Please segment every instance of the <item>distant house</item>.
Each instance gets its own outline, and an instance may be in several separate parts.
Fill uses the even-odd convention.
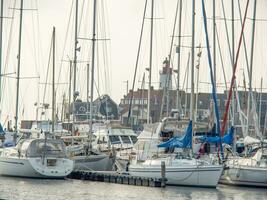
[[[118,105],[107,95],[102,95],[93,102],[93,119],[119,119],[118,109]],[[90,103],[84,102],[78,99],[73,103],[71,105],[71,109],[68,109],[68,107],[66,104],[67,110],[66,108],[65,118],[68,119],[69,114],[71,115],[75,114],[75,121],[85,121],[90,119]],[[67,111],[70,110],[70,113]]]

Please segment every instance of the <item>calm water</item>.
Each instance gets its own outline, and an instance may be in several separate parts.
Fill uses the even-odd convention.
[[[17,199],[21,200],[24,199],[31,200],[29,199],[39,200],[46,199],[44,200],[54,199],[65,200],[72,199],[70,200],[94,199],[101,200],[114,199],[118,200],[125,199],[134,199],[138,200],[149,199],[165,199],[163,200],[179,199],[183,200],[190,199],[210,199],[215,200],[224,199],[243,200],[255,199],[259,200],[263,199],[267,199],[267,190],[263,189],[236,187],[225,186],[221,185],[216,189],[208,189],[184,187],[173,187],[160,188],[144,187],[132,186],[108,183],[86,181],[74,180],[49,180],[29,179],[5,177],[0,177],[0,199]]]

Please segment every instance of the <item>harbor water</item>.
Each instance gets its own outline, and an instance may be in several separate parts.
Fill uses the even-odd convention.
[[[117,200],[130,199],[141,200],[148,199],[169,200],[206,199],[218,200],[222,199],[241,200],[247,200],[252,199],[263,200],[267,199],[267,190],[263,188],[234,187],[232,186],[219,185],[216,189],[200,188],[169,186],[165,188],[144,187],[138,186],[125,185],[110,183],[97,182],[77,180],[68,179],[64,180],[52,180],[30,179],[24,178],[2,177],[0,175],[0,199],[9,200],[61,200],[76,200],[91,199],[104,200],[111,199]]]

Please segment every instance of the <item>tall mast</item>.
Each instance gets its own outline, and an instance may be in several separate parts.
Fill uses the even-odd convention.
[[[73,72],[74,74],[73,87],[73,104],[75,100],[75,95],[74,95],[76,91],[76,81],[77,65],[77,56],[78,40],[78,10],[79,0],[76,0],[75,9],[75,31],[74,35],[75,33],[74,43],[75,41],[74,46],[74,55],[73,60],[74,58],[73,62],[74,66]]]
[[[0,12],[0,102],[1,104],[2,94],[2,48],[3,50],[2,45],[3,29],[3,1],[5,0],[1,0],[0,5],[1,3],[0,7],[1,5]]]
[[[249,120],[249,116],[251,104],[252,99],[252,72],[253,66],[254,50],[255,33],[255,28],[256,12],[257,4],[257,0],[254,0],[253,18],[252,31],[251,48],[251,55],[250,62],[249,79],[249,90],[248,99],[247,116],[247,120],[248,118],[247,124],[247,128],[246,133],[248,133]]]
[[[86,106],[87,104],[86,109],[86,118],[87,122],[89,119],[89,115],[88,117],[89,111],[89,96],[90,98],[89,93],[90,81],[89,77],[90,79],[90,73],[89,64],[85,65],[87,66],[87,78],[86,76],[87,81],[86,88]]]
[[[150,29],[151,27],[150,34],[150,52],[149,69],[149,79],[148,94],[147,115],[147,123],[150,124],[150,112],[151,108],[149,107],[151,107],[150,103],[151,95],[151,83],[152,67],[152,63],[153,49],[152,51],[153,45],[153,26],[154,10],[154,0],[151,0],[151,25]]]
[[[181,114],[180,111],[180,99],[179,95],[180,83],[180,68],[181,52],[181,46],[180,48],[181,42],[181,33],[182,17],[182,0],[180,0],[179,11],[179,24],[178,28],[179,26],[178,35],[178,48],[177,46],[178,51],[177,52],[178,56],[177,63],[178,61],[177,66],[177,104],[176,102],[177,106],[177,110],[179,115]]]
[[[232,0],[231,6],[232,16],[232,68],[234,71],[235,59],[235,37],[234,33],[235,35],[234,20],[234,1],[236,0]],[[234,126],[235,118],[235,98],[233,94],[232,99],[232,122],[231,122],[233,127]],[[234,82],[233,90],[235,90],[235,84]],[[222,134],[224,134],[223,132]]]
[[[72,62],[70,59],[69,68],[69,90],[68,105],[68,109],[69,107],[68,111],[69,115],[68,116],[68,131],[70,131],[70,115],[71,111],[73,111],[71,108],[71,97],[72,99],[71,94],[71,89],[72,73]]]
[[[56,110],[55,103],[56,103],[55,100],[55,27],[53,27],[52,42],[53,59],[52,64],[53,65],[52,70],[52,133],[54,133],[55,125],[55,108]]]
[[[20,9],[20,17],[19,34],[18,48],[18,52],[17,59],[18,57],[17,71],[17,75],[16,79],[17,79],[16,98],[16,103],[15,120],[15,128],[14,141],[15,145],[16,143],[18,128],[18,111],[19,97],[19,93],[20,75],[21,53],[21,46],[22,26],[23,8],[23,0],[21,0]]]
[[[259,111],[259,125],[261,129],[261,120],[262,106],[262,92],[263,82],[263,78],[261,78],[260,92],[260,96]]]
[[[91,83],[90,100],[90,131],[89,133],[91,137],[92,132],[93,110],[93,97],[94,81],[94,77],[95,59],[95,51],[96,33],[96,24],[97,6],[97,0],[94,0],[93,20],[93,29],[92,46],[92,53],[91,60],[92,58],[91,67]]]
[[[191,88],[190,105],[190,120],[194,121],[194,111],[193,113],[194,105],[194,63],[195,45],[195,0],[192,0],[192,36],[191,53]],[[194,128],[194,123],[192,123],[193,125]],[[192,130],[193,132],[193,129]]]
[[[215,90],[216,88],[217,83],[216,72],[216,2],[215,4],[216,0],[213,0],[213,60],[214,72],[214,76]]]

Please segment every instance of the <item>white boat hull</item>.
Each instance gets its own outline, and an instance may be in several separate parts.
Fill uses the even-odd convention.
[[[33,158],[12,158],[0,157],[0,175],[9,176],[21,177],[38,178],[63,178],[65,177],[72,172],[73,168],[73,163],[70,159],[61,158],[57,160],[57,168],[53,167],[45,166],[42,164],[42,160],[40,157],[39,159]]]
[[[175,166],[166,166],[166,176],[167,180],[166,184],[169,185],[181,185],[188,186],[211,187],[216,187],[221,176],[223,168],[222,166],[214,166],[210,165],[212,166],[200,166],[196,167],[188,166],[189,167],[184,166],[180,167]],[[142,167],[137,165],[133,166],[130,165],[129,170],[129,174],[133,176],[147,177],[156,178],[161,178],[161,170],[160,166],[156,167],[150,166]]]
[[[222,176],[220,180],[220,183],[232,185],[247,186],[267,187],[267,168],[259,167],[239,166],[229,166],[229,168],[224,171]]]

